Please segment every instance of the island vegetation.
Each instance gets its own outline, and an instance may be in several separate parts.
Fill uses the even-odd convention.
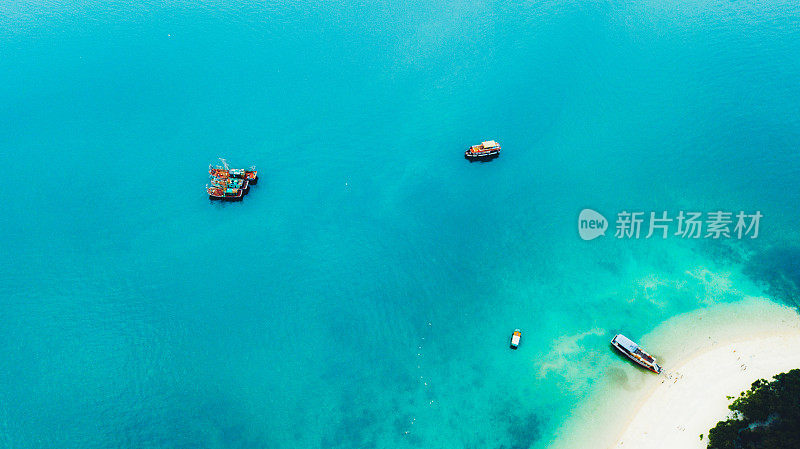
[[[749,390],[741,393],[728,408],[734,412],[730,418],[717,424],[708,434],[708,449],[777,449],[800,448],[800,369],[794,369],[789,372],[778,374],[770,381],[760,379],[754,382]]]

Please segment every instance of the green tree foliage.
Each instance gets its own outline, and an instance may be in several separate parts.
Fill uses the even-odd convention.
[[[754,382],[749,390],[741,394],[728,408],[737,413],[737,418],[719,422],[708,434],[708,449],[800,449],[800,369],[796,369],[776,375],[771,382],[761,379]]]

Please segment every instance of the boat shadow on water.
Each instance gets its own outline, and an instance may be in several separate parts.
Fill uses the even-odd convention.
[[[646,370],[615,363],[613,366],[609,367],[605,370],[605,379],[609,385],[616,389],[629,392],[633,392],[640,391],[647,383],[650,378],[650,373]]]

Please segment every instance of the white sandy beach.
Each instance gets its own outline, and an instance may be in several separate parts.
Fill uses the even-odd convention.
[[[759,378],[769,379],[776,374],[800,367],[800,316],[796,310],[765,299],[752,297],[736,303],[716,305],[677,316],[661,324],[640,340],[641,345],[656,357],[664,369],[660,376],[636,367],[620,357],[611,364],[589,398],[582,403],[561,427],[547,447],[553,449],[581,449],[590,447],[600,449],[698,449],[706,447],[708,430],[729,415],[729,396],[737,396]]]
[[[715,348],[707,352],[698,354],[661,376],[661,381],[644,401],[630,421],[615,448],[677,449],[706,448],[708,430],[728,415],[729,396],[737,396],[759,378],[769,379],[776,374],[800,367],[800,333],[789,334],[753,339]]]

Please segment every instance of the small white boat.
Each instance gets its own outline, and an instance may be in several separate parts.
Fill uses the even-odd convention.
[[[520,343],[521,336],[521,332],[520,329],[516,329],[512,334],[510,342],[510,348],[513,349],[517,349]]]
[[[621,334],[617,334],[612,340],[611,343],[616,349],[638,364],[658,374],[663,369],[656,363],[656,359],[639,347],[639,345]]]

